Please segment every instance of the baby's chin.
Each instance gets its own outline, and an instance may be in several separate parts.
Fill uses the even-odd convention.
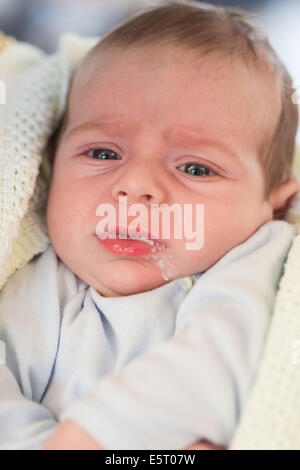
[[[92,286],[96,289],[98,293],[106,297],[126,296],[136,294],[154,289],[163,285],[173,280],[172,278],[166,280],[158,267],[140,260],[133,260],[125,258],[102,263],[101,267],[101,271],[93,273],[94,275],[94,281]]]

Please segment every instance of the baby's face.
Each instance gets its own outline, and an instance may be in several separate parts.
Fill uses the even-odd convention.
[[[276,86],[271,79],[240,64],[234,64],[213,56],[198,60],[194,53],[173,48],[139,54],[133,50],[104,52],[96,64],[82,72],[75,79],[69,102],[68,124],[61,137],[55,158],[47,210],[47,221],[50,238],[59,257],[74,273],[104,296],[128,295],[152,289],[172,280],[206,270],[231,249],[246,240],[265,222],[272,219],[272,206],[263,198],[264,181],[259,159],[260,147],[263,137],[268,140],[276,125],[280,104]],[[119,196],[127,196],[127,208],[136,203],[144,204],[149,233],[151,226],[150,212],[152,205],[180,205],[184,214],[184,203],[192,207],[193,231],[203,229],[204,243],[201,249],[193,250],[186,249],[187,238],[176,239],[171,217],[170,239],[163,239],[165,248],[149,254],[130,249],[116,247],[99,241],[97,225],[101,219],[96,209],[104,203],[115,209],[116,225],[125,226],[118,218],[120,201]],[[204,218],[195,226],[197,204],[203,204]],[[127,227],[138,215],[127,215]],[[158,236],[162,237],[162,225]],[[136,244],[145,247],[139,240]]]

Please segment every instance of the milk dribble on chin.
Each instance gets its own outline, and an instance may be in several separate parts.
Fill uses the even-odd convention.
[[[152,254],[145,257],[145,259],[152,259],[155,265],[160,269],[162,276],[165,281],[168,281],[178,276],[174,261],[175,255],[167,248],[157,247]]]
[[[138,234],[138,233],[131,236],[128,236],[124,233],[119,236],[121,237],[116,237],[116,240],[121,239],[128,239],[141,241],[151,246],[152,246],[151,253],[142,257],[146,260],[151,260],[158,267],[161,272],[162,277],[165,281],[169,281],[176,278],[179,274],[174,262],[175,258],[174,254],[170,250],[166,245],[150,239]]]

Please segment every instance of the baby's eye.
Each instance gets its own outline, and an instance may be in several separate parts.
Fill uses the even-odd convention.
[[[195,163],[188,163],[176,168],[180,169],[185,168],[184,171],[185,172],[192,175],[199,176],[209,176],[211,171],[212,176],[213,175],[217,173],[214,172],[209,168],[201,164]]]
[[[111,159],[115,160],[119,160],[121,157],[113,151],[109,149],[104,149],[98,148],[100,149],[90,149],[88,153],[88,155],[95,159],[105,160],[109,160]],[[94,156],[89,154],[93,152],[94,152]]]

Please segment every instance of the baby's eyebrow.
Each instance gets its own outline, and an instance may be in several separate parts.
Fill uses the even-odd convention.
[[[70,138],[75,136],[81,133],[86,132],[92,130],[99,130],[111,127],[117,128],[125,130],[129,130],[132,125],[125,124],[122,122],[118,120],[103,119],[103,120],[95,122],[88,122],[80,125],[76,127],[67,133],[66,138]]]
[[[213,137],[209,137],[199,131],[184,127],[183,129],[173,129],[170,131],[165,133],[166,140],[172,140],[178,143],[179,147],[181,145],[205,146],[215,148],[232,159],[239,159],[239,152],[226,142],[217,139]]]

